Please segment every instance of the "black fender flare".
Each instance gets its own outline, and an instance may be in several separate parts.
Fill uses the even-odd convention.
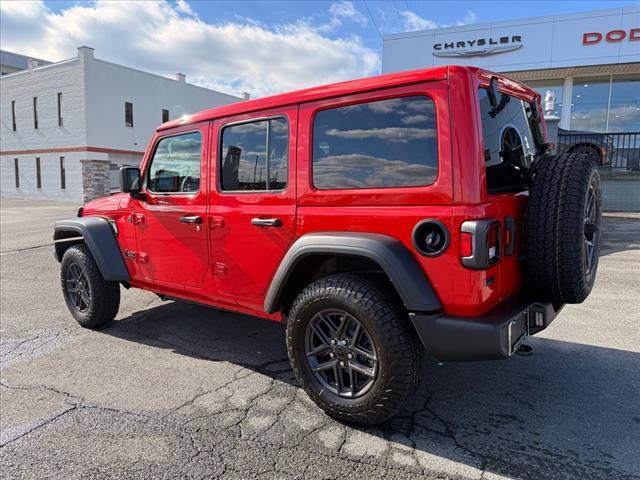
[[[55,258],[60,262],[66,248],[65,242],[82,240],[88,247],[104,279],[110,281],[128,282],[130,277],[114,232],[108,220],[101,217],[94,217],[90,216],[56,221],[54,231]]]
[[[433,312],[441,310],[441,305],[432,287],[415,258],[403,243],[396,239],[387,235],[370,233],[336,233],[328,232],[303,235],[292,244],[280,264],[270,284],[263,307],[267,313],[275,313],[279,308],[279,303],[289,279],[299,262],[306,256],[317,254],[346,255],[365,257],[377,263],[386,273],[396,288],[407,310],[413,312]]]

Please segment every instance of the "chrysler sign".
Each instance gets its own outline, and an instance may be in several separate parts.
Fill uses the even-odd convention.
[[[433,56],[440,57],[465,57],[486,56],[513,51],[522,48],[522,36],[518,35],[482,38],[450,42],[435,43],[433,46]]]

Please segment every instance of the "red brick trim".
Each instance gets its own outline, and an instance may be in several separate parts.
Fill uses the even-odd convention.
[[[11,150],[5,151],[0,151],[0,155],[4,156],[32,154],[60,153],[71,152],[83,152],[104,153],[138,155],[142,155],[146,152],[142,151],[125,150],[100,147],[86,146],[84,147],[61,147],[37,149]]]

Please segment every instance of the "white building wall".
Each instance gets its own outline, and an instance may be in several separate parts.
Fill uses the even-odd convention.
[[[3,76],[0,80],[0,152],[0,194],[5,197],[44,199],[74,202],[80,202],[82,198],[82,183],[80,159],[86,157],[86,152],[40,152],[40,150],[86,147],[85,86],[82,66],[76,58],[67,61]],[[66,189],[60,189],[60,156],[65,156]],[[36,179],[36,157],[40,157],[42,188],[38,189]],[[12,131],[11,101],[15,101],[17,130]],[[63,126],[58,126],[58,92],[62,93],[61,113],[63,118]],[[15,187],[14,158],[18,158],[20,187]],[[33,97],[37,97],[38,129],[34,129]]]
[[[82,67],[76,58],[69,61],[14,73],[0,78],[0,151],[10,151],[59,147],[76,147],[86,145],[85,88]],[[57,93],[62,91],[62,105],[63,127],[58,127],[57,106]],[[38,97],[38,130],[34,129],[33,108],[33,97]],[[12,132],[11,102],[15,100],[17,131]]]
[[[8,197],[45,199],[81,202],[83,197],[81,160],[104,160],[120,165],[138,165],[156,127],[162,123],[162,109],[169,109],[171,119],[204,109],[241,100],[240,98],[191,85],[179,80],[166,78],[96,59],[91,48],[79,47],[77,58],[2,76],[0,83],[0,195]],[[133,103],[133,127],[125,127],[124,101]],[[60,156],[65,156],[66,178],[66,189],[60,189]],[[41,159],[42,189],[36,186],[36,156]],[[62,108],[63,126],[58,126],[57,92],[62,92]],[[11,100],[16,102],[17,132],[12,131]],[[19,158],[20,188],[15,187],[14,158]],[[33,96],[38,97],[38,129],[34,129]],[[112,186],[116,185],[117,173],[114,168]],[[94,152],[92,148],[107,149],[107,152]]]
[[[631,38],[631,30],[640,27],[640,6],[618,8],[542,17],[535,17],[513,20],[426,30],[386,35],[383,41],[382,72],[386,73],[451,64],[472,65],[499,72],[506,72],[593,65],[618,64],[640,61],[640,42]],[[517,35],[521,41],[507,43],[519,48],[510,51],[481,53],[489,47],[501,47],[500,38],[505,37],[510,39]],[[583,35],[588,32],[599,32],[603,37],[601,41],[591,44],[583,44]],[[604,35],[613,30],[625,31],[625,38],[620,41],[607,41]],[[487,44],[478,47],[477,39],[485,39]],[[491,37],[498,45],[487,45]],[[444,44],[453,44],[455,48],[445,48]],[[464,47],[457,47],[458,42],[465,43]],[[437,56],[445,53],[456,56]]]
[[[97,59],[86,61],[86,73],[88,141],[90,145],[124,150],[144,152],[154,131],[162,122],[162,109],[169,109],[171,120],[186,114],[193,113],[204,109],[239,101],[238,97],[223,94],[180,81],[151,74]],[[131,102],[133,106],[133,127],[126,127],[125,122],[125,102]]]
[[[3,197],[64,201],[76,203],[82,203],[82,177],[80,160],[88,157],[86,153],[77,152],[62,154],[47,154],[3,156],[0,160],[0,187]],[[61,189],[60,160],[61,155],[65,157],[66,189]],[[40,156],[42,188],[37,189],[36,158]],[[14,158],[18,158],[20,187],[16,189],[15,182]]]

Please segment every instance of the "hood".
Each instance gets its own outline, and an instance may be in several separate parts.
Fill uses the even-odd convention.
[[[112,211],[117,211],[122,200],[128,201],[130,197],[128,193],[118,193],[116,194],[92,200],[86,203],[83,208],[83,215]]]

